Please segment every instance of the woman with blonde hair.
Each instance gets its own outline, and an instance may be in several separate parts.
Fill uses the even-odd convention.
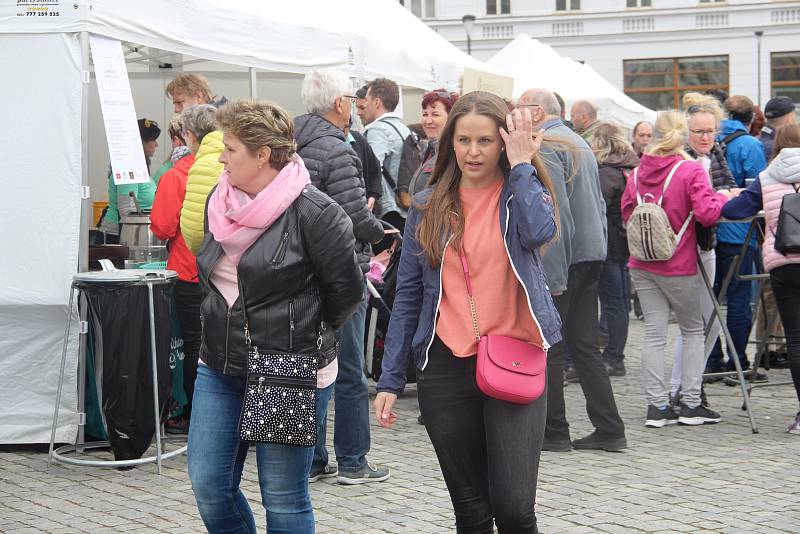
[[[723,114],[717,98],[699,93],[686,93],[681,100],[686,114],[688,129],[687,143],[684,148],[688,155],[700,162],[708,173],[712,188],[717,191],[737,188],[723,151],[715,139]],[[695,222],[699,258],[711,282],[714,283],[716,271],[716,230],[714,225],[707,227]],[[682,338],[679,332],[675,343],[670,396],[673,406],[679,405],[679,392],[681,385]],[[704,345],[704,358],[707,360],[721,331],[721,325],[717,317],[706,339],[710,341]],[[707,324],[713,311],[713,303],[705,290],[701,292],[701,305],[704,324]],[[703,390],[702,403],[708,404]]]
[[[338,346],[334,333],[362,299],[362,276],[354,252],[355,244],[350,220],[341,207],[313,186],[303,161],[297,156],[292,120],[284,110],[272,103],[243,99],[221,108],[216,118],[223,133],[224,149],[219,159],[225,170],[207,201],[207,231],[196,261],[203,298],[200,308],[202,335],[188,442],[188,472],[201,516],[209,533],[256,533],[252,509],[239,486],[245,461],[252,443],[240,438],[239,422],[246,394],[255,394],[255,388],[246,387],[250,351],[257,346],[259,354],[294,355],[317,355],[317,387],[328,387],[336,379]],[[314,447],[258,441],[255,445],[259,484],[269,533],[313,534],[314,516],[308,489],[308,478]],[[283,407],[284,420],[290,425],[303,425]]]
[[[684,114],[676,111],[661,112],[656,121],[654,142],[648,147],[624,192],[621,203],[623,221],[627,223],[637,205],[644,202],[658,202],[666,214],[673,232],[680,236],[673,254],[667,261],[649,261],[631,256],[628,265],[644,313],[645,335],[642,351],[642,364],[647,402],[646,427],[661,427],[678,422],[690,425],[720,422],[720,415],[701,404],[700,394],[704,364],[704,325],[701,306],[702,283],[697,271],[696,231],[691,219],[709,227],[719,219],[722,206],[733,194],[728,191],[713,192],[704,166],[689,157],[684,148],[689,130]],[[682,337],[682,399],[679,415],[670,409],[663,374],[667,327],[670,309],[675,312]]]
[[[533,132],[530,110],[515,110],[510,115],[502,98],[480,91],[461,96],[452,108],[439,138],[439,148],[429,187],[415,198],[408,215],[398,274],[397,293],[386,340],[382,371],[374,405],[379,425],[390,428],[397,419],[392,407],[405,385],[408,361],[413,357],[418,371],[418,392],[420,408],[454,506],[457,533],[492,533],[495,522],[499,533],[536,534],[534,506],[539,459],[546,421],[546,392],[528,404],[516,404],[484,393],[476,384],[477,335],[506,336],[531,345],[529,352],[540,353],[561,340],[560,321],[542,271],[539,249],[557,235],[557,215],[550,179],[538,155],[544,132]],[[533,365],[533,360],[526,359],[515,365]]]
[[[624,226],[622,220],[620,205],[622,194],[626,187],[627,175],[640,164],[638,158],[618,127],[609,123],[602,123],[596,129],[591,145],[598,163],[601,192],[606,204],[607,232],[608,238],[607,255],[599,281],[599,297],[601,308],[601,324],[605,326],[608,338],[602,357],[609,376],[625,376],[624,353],[628,330],[628,282],[627,263],[629,254]]]

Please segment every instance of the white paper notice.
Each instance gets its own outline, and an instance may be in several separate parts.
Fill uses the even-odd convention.
[[[101,107],[105,128],[114,182],[118,185],[149,182],[149,177],[138,127],[127,70],[120,41],[90,34],[90,42]]]

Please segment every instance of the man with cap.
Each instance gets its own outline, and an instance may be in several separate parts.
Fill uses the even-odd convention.
[[[760,140],[763,145],[766,158],[768,160],[772,159],[773,153],[774,141],[778,128],[787,124],[792,124],[796,122],[796,115],[795,106],[792,100],[786,96],[778,96],[769,100],[765,106],[764,113],[766,120],[766,125],[762,127],[761,131]]]

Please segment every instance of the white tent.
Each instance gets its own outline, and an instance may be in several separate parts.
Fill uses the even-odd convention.
[[[278,3],[255,0],[139,0],[131,3],[112,0],[49,0],[45,2],[3,2],[0,6],[0,70],[8,78],[0,87],[0,102],[4,102],[4,123],[0,130],[5,170],[0,206],[5,234],[0,244],[0,326],[0,443],[32,443],[49,441],[71,276],[87,264],[86,232],[89,220],[88,167],[88,105],[90,80],[89,33],[184,55],[253,68],[300,74],[315,66],[346,69],[353,78],[364,80],[379,76],[389,77],[403,85],[428,89],[441,86],[456,89],[464,65],[483,69],[483,64],[459,51],[393,0],[296,0]],[[71,340],[57,442],[74,442],[76,435],[76,339]],[[358,23],[368,17],[371,23]]]
[[[525,33],[516,38],[487,62],[489,66],[514,78],[514,97],[518,98],[525,90],[536,87],[549,89],[560,94],[569,105],[577,100],[585,99],[593,102],[598,108],[598,119],[613,121],[629,130],[639,120],[654,120],[656,113],[635,101],[613,86],[589,66],[561,56],[550,46],[532,38]]]

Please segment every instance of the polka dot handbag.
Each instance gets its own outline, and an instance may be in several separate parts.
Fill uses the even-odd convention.
[[[249,347],[247,381],[239,428],[240,438],[246,441],[261,442],[311,447],[316,443],[317,354],[271,352],[263,353],[250,344],[249,332],[245,331]]]

